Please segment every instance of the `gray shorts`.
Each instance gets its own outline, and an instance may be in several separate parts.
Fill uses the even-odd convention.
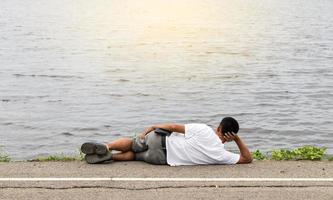
[[[144,161],[151,164],[161,164],[159,165],[167,164],[166,160],[166,156],[163,150],[161,142],[162,139],[160,135],[159,135],[154,132],[152,132],[147,135],[146,135],[145,139],[142,139],[138,136],[134,137],[133,139],[132,150],[135,154],[135,160],[142,161]]]

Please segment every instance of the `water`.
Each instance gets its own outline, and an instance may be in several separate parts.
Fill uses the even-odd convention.
[[[333,5],[333,1],[327,0],[317,1],[259,0],[247,1],[193,0],[189,1],[133,0],[98,0],[94,1],[82,0],[1,0],[0,8],[0,143],[14,160],[30,159],[37,156],[61,153],[75,154],[83,141],[98,141],[105,142],[124,136],[132,136],[151,124],[169,122],[185,123],[200,122],[216,126],[223,116],[233,116],[239,120],[241,128],[240,134],[252,150],[259,149],[265,151],[278,148],[292,148],[304,145],[328,146],[328,153],[333,154]],[[236,150],[235,144],[228,144],[227,148]]]

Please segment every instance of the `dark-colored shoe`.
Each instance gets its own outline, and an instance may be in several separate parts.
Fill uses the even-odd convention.
[[[87,142],[89,143],[86,143],[82,144],[81,149],[82,153],[90,155],[88,154],[94,154],[103,155],[107,153],[108,151],[108,149],[106,145],[105,144],[97,143]]]
[[[90,164],[96,164],[103,163],[103,162],[112,160],[112,155],[108,150],[107,153],[103,155],[93,154],[87,154],[85,157],[86,162]]]

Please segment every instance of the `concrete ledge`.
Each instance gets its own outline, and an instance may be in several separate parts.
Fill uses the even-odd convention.
[[[109,180],[55,181],[0,181],[0,191],[1,199],[26,199],[30,195],[36,198],[66,199],[66,194],[75,199],[88,199],[89,195],[95,194],[94,199],[108,199],[110,194],[126,199],[149,199],[154,198],[165,199],[182,197],[196,199],[215,198],[224,197],[230,199],[238,199],[247,198],[256,199],[254,194],[264,199],[270,198],[275,199],[299,199],[303,197],[307,199],[312,196],[318,199],[333,199],[333,162],[323,161],[257,161],[251,164],[238,165],[181,166],[177,167],[151,165],[141,162],[121,162],[105,164],[91,165],[81,162],[23,162],[1,163],[0,168],[1,178],[87,178],[91,177],[100,178],[121,178],[120,181],[114,180]],[[127,180],[128,178],[199,178],[198,181],[141,181],[146,179],[134,181]],[[268,178],[263,181],[219,181],[210,178]],[[270,181],[269,178],[308,178],[313,179],[305,181]],[[328,181],[315,181],[319,179],[331,179]],[[278,196],[274,195],[278,191]]]
[[[117,162],[106,164],[100,164],[90,165],[80,161],[72,162],[18,162],[0,163],[0,173],[2,178],[9,177],[168,177],[205,177],[222,178],[235,177],[244,178],[248,177],[259,178],[267,178],[271,177],[276,178],[326,178],[332,178],[333,174],[333,161],[256,161],[250,164],[236,165],[214,165],[192,166],[186,166],[172,167],[165,165],[152,165],[141,162]]]

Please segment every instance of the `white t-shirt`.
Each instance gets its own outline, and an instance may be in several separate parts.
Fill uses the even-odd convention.
[[[224,149],[224,145],[212,128],[204,124],[185,124],[185,134],[179,133],[173,133],[168,137],[166,137],[167,163],[171,166],[187,165],[220,164],[235,164],[240,160],[240,155],[228,151]]]

